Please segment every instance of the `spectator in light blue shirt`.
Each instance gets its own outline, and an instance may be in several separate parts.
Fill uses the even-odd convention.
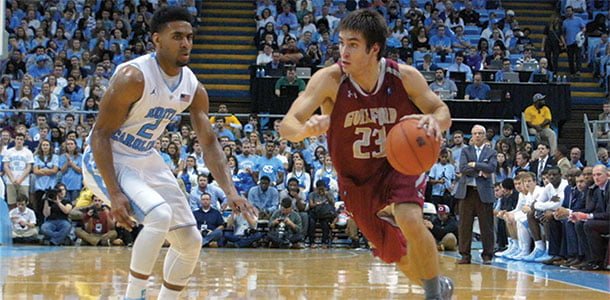
[[[446,29],[444,25],[439,25],[437,30],[437,34],[432,36],[429,43],[432,48],[434,52],[441,56],[441,61],[445,60],[446,55],[452,52],[452,39],[446,35]]]
[[[506,81],[504,74],[508,72],[512,72],[511,62],[510,59],[506,58],[505,57],[502,61],[502,69],[498,70],[495,74],[495,82],[502,82]]]
[[[291,28],[294,30],[298,28],[299,26],[298,20],[295,14],[291,12],[291,8],[289,4],[284,4],[282,8],[283,12],[277,16],[276,21],[276,30],[280,30],[282,25],[287,24]]]
[[[452,73],[450,72],[465,72],[466,74],[466,79],[467,81],[471,81],[473,77],[471,67],[465,64],[464,63],[464,55],[461,51],[456,53],[455,58],[455,63],[451,65],[447,68],[447,75],[450,79],[451,78],[450,74]]]
[[[488,94],[491,90],[490,86],[482,82],[482,77],[480,72],[476,72],[474,76],[474,82],[470,84],[466,87],[465,94],[465,99],[480,100],[488,99]]]
[[[259,212],[259,219],[268,219],[273,211],[277,210],[279,203],[279,194],[278,190],[274,187],[270,185],[270,178],[266,176],[262,176],[258,185],[251,188],[248,193],[248,198],[249,202],[257,208]]]
[[[565,12],[566,18],[563,22],[563,32],[562,39],[566,42],[563,44],[567,45],[568,59],[569,62],[570,74],[574,75],[578,73],[581,68],[580,47],[576,37],[578,33],[585,30],[585,22],[579,17],[574,16],[573,8],[571,6],[567,6]]]
[[[192,188],[189,198],[189,204],[192,211],[200,210],[201,206],[201,201],[200,201],[202,194],[206,193],[211,196],[211,206],[220,211],[222,211],[225,206],[226,208],[226,194],[217,186],[208,184],[208,177],[203,174],[199,174],[197,180],[198,178],[198,186]]]
[[[258,159],[255,172],[257,173],[259,181],[266,175],[270,180],[272,185],[282,185],[284,178],[284,170],[282,162],[277,158],[274,155],[275,146],[274,142],[267,142],[265,146],[266,155]]]

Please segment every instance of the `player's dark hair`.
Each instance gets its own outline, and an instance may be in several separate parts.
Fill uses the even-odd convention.
[[[369,51],[376,42],[380,48],[377,58],[379,60],[385,52],[386,39],[388,32],[386,21],[377,11],[361,9],[352,12],[345,17],[341,22],[339,26],[339,31],[354,31],[362,34],[366,42],[367,51]]]
[[[188,10],[182,7],[162,7],[155,12],[151,19],[150,24],[150,28],[152,33],[159,32],[164,29],[166,24],[170,22],[179,21],[185,21],[192,24],[195,22],[192,16],[188,11]]]

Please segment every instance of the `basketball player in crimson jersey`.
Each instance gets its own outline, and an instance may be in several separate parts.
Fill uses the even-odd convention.
[[[347,209],[352,212],[359,227],[374,247],[374,253],[387,263],[396,262],[401,271],[411,280],[424,287],[426,299],[450,299],[453,291],[453,285],[450,279],[439,275],[439,264],[436,249],[435,240],[423,223],[422,210],[424,190],[426,182],[426,175],[406,176],[393,169],[387,161],[384,148],[386,133],[403,118],[419,119],[419,127],[425,128],[428,135],[440,139],[442,132],[450,127],[451,120],[448,108],[429,88],[424,78],[416,69],[382,58],[388,30],[384,18],[376,12],[368,10],[359,10],[351,13],[342,20],[339,29],[341,61],[314,74],[303,94],[298,97],[281,123],[280,132],[281,136],[295,142],[328,132],[329,150],[337,171],[341,198],[345,201]],[[313,115],[314,111],[320,107],[323,115]]]

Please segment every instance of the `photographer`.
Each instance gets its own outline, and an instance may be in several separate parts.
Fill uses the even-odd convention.
[[[282,190],[279,195],[279,199],[289,198],[292,202],[292,209],[300,215],[302,223],[302,229],[301,233],[305,236],[307,232],[309,221],[309,217],[307,212],[306,193],[300,190],[299,183],[298,179],[294,178],[287,179],[288,180],[286,189]]]
[[[292,209],[292,200],[289,198],[283,198],[279,209],[272,213],[270,220],[270,229],[268,235],[268,237],[271,242],[270,246],[282,248],[287,248],[302,249],[303,247],[302,241],[303,239],[300,215]]]
[[[103,246],[111,246],[116,239],[118,235],[116,230],[114,228],[114,223],[110,213],[110,209],[108,206],[104,205],[101,199],[94,195],[92,199],[93,205],[80,209],[83,213],[83,228],[76,228],[75,232],[76,236],[92,246],[102,245]]]
[[[249,211],[243,212],[239,210],[233,210],[231,215],[227,220],[227,228],[230,231],[225,231],[222,238],[218,243],[219,246],[225,246],[229,241],[235,247],[243,248],[252,246],[252,245],[263,237],[262,233],[256,230],[258,219],[258,210],[253,213]]]
[[[313,192],[309,194],[309,222],[308,235],[311,247],[316,249],[315,238],[315,233],[316,223],[319,222],[322,229],[322,247],[327,249],[331,241],[330,240],[330,223],[334,220],[335,216],[334,198],[330,193],[327,188],[324,180],[318,180],[315,184],[316,188]]]
[[[41,227],[41,232],[44,236],[43,243],[48,244],[55,245],[72,244],[68,236],[72,228],[72,225],[68,218],[69,214],[72,209],[71,201],[62,198],[62,194],[58,190],[59,185],[56,185],[56,188],[48,191],[43,198],[44,200],[43,214],[46,219],[45,220]]]

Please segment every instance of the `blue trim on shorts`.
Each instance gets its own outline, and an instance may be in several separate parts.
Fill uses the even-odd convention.
[[[89,146],[83,156],[83,164],[85,164],[87,170],[94,179],[98,188],[102,191],[108,200],[110,200],[110,196],[101,176],[96,174],[94,169],[90,162],[95,162],[91,157],[92,153]],[[127,195],[125,195],[128,199],[135,215],[136,220],[141,223],[143,222],[144,218],[149,212],[160,204],[153,206],[149,211],[145,212]]]

